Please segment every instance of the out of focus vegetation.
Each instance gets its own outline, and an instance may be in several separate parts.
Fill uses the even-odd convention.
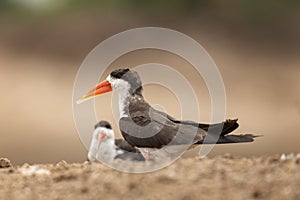
[[[265,45],[269,49],[274,49],[273,44],[281,43],[289,48],[275,48],[280,49],[298,49],[300,42],[300,0],[294,0],[209,0],[136,0],[0,0],[0,43],[8,49],[18,52],[32,52],[36,54],[43,52],[47,55],[54,55],[74,59],[83,57],[95,44],[112,35],[131,28],[149,26],[156,26],[169,28],[184,32],[188,34],[194,33],[198,34],[202,33],[222,35],[226,38],[231,38],[235,41],[248,41],[251,45],[254,41],[259,46]]]
[[[300,0],[266,0],[262,1],[258,0],[213,0],[209,1],[203,0],[173,0],[169,1],[165,0],[152,0],[150,1],[142,0],[62,0],[0,0],[1,13],[5,13],[26,12],[42,14],[46,13],[48,14],[60,12],[64,12],[68,10],[79,9],[98,9],[99,11],[109,9],[111,12],[120,10],[124,10],[131,12],[141,13],[149,17],[154,16],[176,15],[177,16],[196,16],[204,13],[208,14],[210,13],[213,17],[233,23],[248,23],[256,25],[275,23],[281,20],[287,19],[295,21],[299,21],[300,5]]]

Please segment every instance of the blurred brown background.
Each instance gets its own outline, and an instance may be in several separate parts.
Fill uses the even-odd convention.
[[[125,30],[137,27],[152,26],[166,27],[185,33],[199,42],[213,58],[222,74],[227,94],[227,117],[232,118],[238,117],[241,125],[236,133],[255,133],[265,135],[252,144],[221,145],[215,148],[211,155],[227,153],[250,156],[282,153],[299,152],[300,138],[300,93],[298,88],[300,81],[300,2],[295,0],[277,1],[218,0],[208,1],[186,0],[163,1],[157,0],[149,1],[131,0],[95,1],[71,0],[67,1],[45,0],[38,1],[32,0],[1,0],[0,5],[0,90],[2,95],[0,107],[1,128],[0,133],[0,156],[9,158],[14,164],[56,162],[63,159],[69,162],[80,162],[86,159],[86,150],[82,145],[76,132],[72,114],[72,89],[77,70],[85,57],[96,45],[108,37]],[[192,82],[197,83],[198,78],[190,69],[188,63],[173,55],[149,50],[142,52],[134,52],[121,57],[112,64],[111,69],[123,66],[134,66],[149,62],[159,62],[176,68]],[[180,118],[175,97],[165,89],[150,85],[145,88],[145,97],[153,104],[161,103],[169,113]],[[204,84],[194,86],[199,92],[198,96],[203,121],[210,121],[210,100]],[[113,121],[110,108],[98,113],[98,117]],[[111,93],[95,101],[101,103],[110,103]],[[160,97],[155,90],[166,93],[170,98]],[[196,156],[196,150],[188,155]],[[117,124],[113,123],[115,129]]]

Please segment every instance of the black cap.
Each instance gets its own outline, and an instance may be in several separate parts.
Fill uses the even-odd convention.
[[[99,127],[103,127],[108,129],[112,129],[112,128],[109,122],[102,120],[103,121],[99,121],[95,126],[95,129]]]
[[[123,77],[123,75],[130,71],[127,67],[126,69],[119,69],[112,71],[110,75],[115,78],[119,79]]]
[[[118,69],[111,72],[110,76],[117,79],[122,79],[126,81],[130,84],[131,87],[129,92],[132,94],[140,94],[138,95],[142,96],[142,82],[140,78],[140,77],[136,71],[131,70],[127,68],[125,69]]]

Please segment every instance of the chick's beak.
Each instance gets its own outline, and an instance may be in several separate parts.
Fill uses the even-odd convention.
[[[104,133],[99,133],[98,138],[98,143],[101,143],[102,141],[106,136]]]
[[[106,80],[102,82],[97,85],[96,86],[96,87],[91,90],[87,93],[81,98],[77,101],[77,104],[79,104],[89,99],[94,98],[94,97],[99,95],[105,93],[112,91],[112,88],[110,83],[108,83],[110,82]]]

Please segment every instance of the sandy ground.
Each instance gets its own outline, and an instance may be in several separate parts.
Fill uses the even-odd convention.
[[[161,170],[154,172],[142,174],[134,174],[117,171],[98,163],[89,164],[89,162],[69,164],[63,161],[56,164],[38,165],[31,165],[25,164],[21,166],[9,167],[5,164],[0,166],[7,167],[0,169],[0,199],[4,200],[13,199],[117,199],[291,199],[296,200],[300,199],[300,154],[296,155],[289,155],[283,156],[277,155],[265,157],[255,157],[251,158],[235,157],[228,155],[202,159],[190,158],[184,158],[177,161],[173,164]],[[148,162],[146,163],[126,163],[126,165],[137,167],[149,167],[154,163]],[[123,161],[118,160],[116,163],[124,165]],[[7,163],[2,160],[2,164]]]

